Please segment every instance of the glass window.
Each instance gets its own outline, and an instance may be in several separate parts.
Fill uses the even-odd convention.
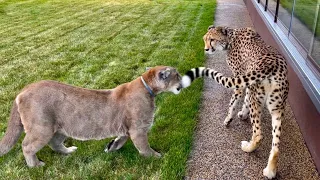
[[[320,0],[318,0],[317,8],[316,11],[314,21],[315,26],[314,27],[314,36],[313,41],[311,46],[310,51],[311,56],[316,63],[320,66]]]
[[[298,40],[306,50],[309,50],[313,37],[314,21],[316,11],[317,3],[318,0],[295,0],[294,12],[293,13],[291,26],[291,30],[290,30],[292,33]]]
[[[280,0],[280,3],[278,11],[278,20],[288,29],[285,33],[289,36],[294,38],[298,43],[305,51],[304,53],[306,58],[308,56],[320,66],[320,12],[319,8],[320,4],[320,0]],[[269,11],[275,15],[276,11],[277,0],[269,0],[268,7]]]
[[[291,17],[292,8],[294,1],[295,0],[280,0],[280,3],[278,13],[278,20],[280,20],[284,25],[286,27],[289,29]],[[269,8],[271,12],[275,15],[276,7],[277,0],[271,0],[270,3],[270,8]]]

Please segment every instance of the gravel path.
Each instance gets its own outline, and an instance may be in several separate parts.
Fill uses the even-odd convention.
[[[262,171],[267,164],[269,153],[271,149],[271,117],[265,108],[262,117],[262,128],[264,137],[259,148],[255,151],[251,153],[246,153],[241,150],[240,145],[242,140],[249,140],[251,137],[251,124],[247,121],[241,121],[236,117],[227,129],[223,124],[227,112],[232,90],[226,89],[216,83],[212,80],[206,78],[204,89],[200,114],[194,139],[193,149],[189,158],[186,179],[230,179],[234,180],[245,179],[264,179]],[[285,111],[285,119],[282,126],[283,130],[281,135],[280,156],[277,179],[300,180],[307,180],[320,179],[301,134],[289,104]],[[215,18],[215,25],[226,25],[232,27],[241,27],[252,26],[246,7],[242,0],[217,0],[218,3]],[[206,66],[214,68],[227,75],[231,75],[229,70],[225,62],[226,54],[222,52],[220,52],[208,57]],[[239,105],[238,110],[241,110]]]

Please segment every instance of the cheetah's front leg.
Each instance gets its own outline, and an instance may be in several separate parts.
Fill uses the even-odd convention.
[[[240,118],[242,120],[246,120],[248,118],[249,112],[249,103],[250,91],[248,87],[246,90],[246,93],[244,101],[242,108],[242,110],[238,112],[238,118]]]
[[[236,89],[235,88],[234,93],[231,98],[229,105],[229,109],[227,117],[225,118],[224,125],[229,125],[231,121],[232,121],[235,114],[235,108],[239,100],[240,99],[242,98],[243,90],[244,89]]]

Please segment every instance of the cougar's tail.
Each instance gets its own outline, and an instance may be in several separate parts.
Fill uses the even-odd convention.
[[[0,156],[1,156],[9,152],[14,145],[15,145],[18,140],[20,136],[23,131],[23,124],[22,126],[20,115],[18,111],[18,107],[15,101],[14,100],[13,106],[11,112],[10,118],[9,120],[7,129],[4,136],[0,141]]]
[[[198,67],[190,70],[182,77],[182,84],[183,88],[185,88],[191,85],[192,81],[200,77],[206,76],[213,79],[220,84],[227,88],[234,88],[232,89],[244,88],[255,83],[260,82],[270,76],[273,71],[274,71],[273,67],[268,69],[256,71],[252,71],[245,75],[241,75],[236,77],[227,77],[213,69],[202,67]]]

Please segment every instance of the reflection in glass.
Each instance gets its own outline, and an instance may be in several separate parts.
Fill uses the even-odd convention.
[[[311,56],[320,67],[320,0],[318,0],[317,4],[316,11],[314,19],[314,28],[313,33],[314,31],[314,37],[311,46],[310,50]]]
[[[288,33],[288,36],[292,36],[297,39],[300,44],[305,50],[320,67],[320,6],[320,0],[280,0],[280,4],[278,12],[278,20],[289,30],[285,33]],[[271,0],[268,5],[268,9],[275,15],[276,7],[277,0]]]
[[[290,24],[292,8],[293,6],[294,0],[280,0],[280,4],[278,12],[278,20],[280,20],[288,29],[290,25]],[[275,15],[276,7],[277,0],[273,0],[269,2],[269,10]]]
[[[313,38],[314,20],[316,12],[317,2],[319,0],[295,0],[295,3],[293,15],[291,29],[291,31],[293,34],[299,41],[303,47],[307,50],[309,50],[310,46],[310,41],[311,43]]]

